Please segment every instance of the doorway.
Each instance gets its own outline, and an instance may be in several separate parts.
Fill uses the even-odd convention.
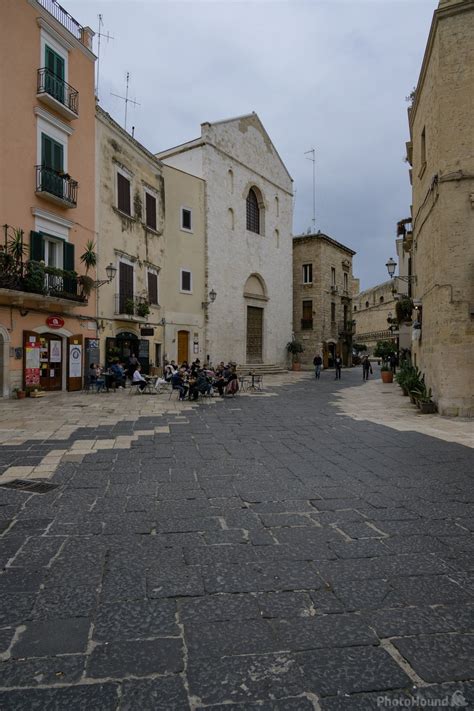
[[[247,309],[247,322],[246,357],[247,363],[263,363],[263,308],[248,306]]]
[[[189,354],[189,331],[180,330],[177,334],[177,355],[178,365],[181,365],[184,361],[188,362]]]

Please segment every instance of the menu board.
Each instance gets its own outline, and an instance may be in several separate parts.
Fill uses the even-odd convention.
[[[40,342],[30,340],[25,347],[25,386],[40,385]]]

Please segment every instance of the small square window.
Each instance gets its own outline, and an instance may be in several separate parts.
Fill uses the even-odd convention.
[[[181,292],[191,293],[192,289],[192,276],[190,271],[185,270],[181,270]]]
[[[185,208],[181,208],[181,229],[189,231],[193,230],[192,229],[192,210]]]

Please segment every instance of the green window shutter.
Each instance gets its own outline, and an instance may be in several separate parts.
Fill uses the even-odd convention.
[[[74,244],[63,242],[63,269],[66,271],[74,271]],[[77,294],[77,279],[73,278],[65,277],[64,280],[64,291],[71,294]]]
[[[64,59],[50,48],[51,47],[46,46],[45,51],[45,65],[47,69],[60,79],[64,81],[64,70],[65,66]]]
[[[58,143],[53,142],[53,169],[59,172],[63,172],[63,146]]]
[[[49,138],[46,134],[42,133],[41,138],[42,147],[42,151],[41,155],[42,159],[41,162],[43,166],[51,168],[53,163],[53,143],[51,138]]]
[[[44,243],[42,234],[38,232],[32,231],[30,233],[30,259],[36,261],[40,261],[44,259]]]

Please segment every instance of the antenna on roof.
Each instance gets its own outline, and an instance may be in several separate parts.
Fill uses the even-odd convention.
[[[99,87],[100,65],[100,56],[101,38],[103,37],[108,41],[114,39],[114,37],[110,35],[108,31],[104,32],[102,31],[103,27],[103,17],[101,13],[98,16],[99,23],[98,24],[98,30],[96,34],[98,38],[97,61],[96,89],[96,95],[97,101],[99,98]]]
[[[127,71],[126,78],[126,92],[125,97],[116,94],[112,92],[110,94],[119,98],[125,102],[125,110],[124,125],[124,129],[127,130],[127,120],[128,104],[130,103],[137,106],[141,106],[138,102],[129,98],[128,97],[129,85],[130,75]]]
[[[308,160],[312,161],[313,165],[313,215],[312,219],[313,227],[313,233],[317,232],[316,231],[316,220],[315,197],[315,149],[313,148],[306,152],[305,151],[305,156],[311,153],[311,157],[307,158]]]

